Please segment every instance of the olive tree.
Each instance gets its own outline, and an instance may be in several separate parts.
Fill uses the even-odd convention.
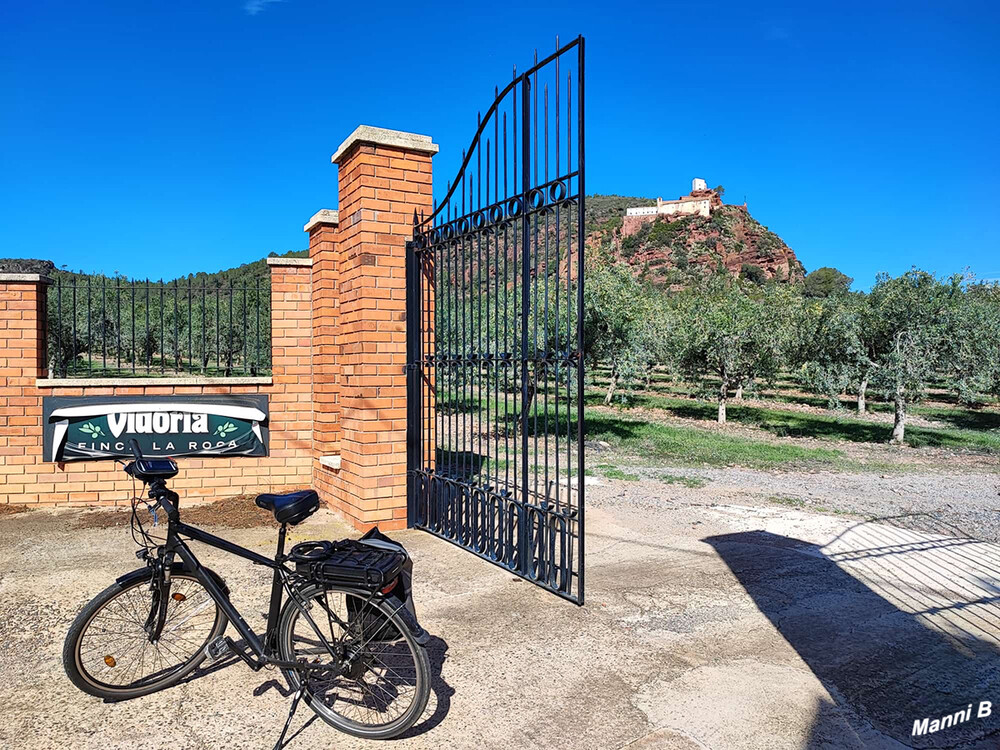
[[[968,286],[962,295],[957,295],[945,311],[944,340],[941,349],[941,369],[946,376],[949,387],[963,405],[978,403],[984,395],[1000,395],[1000,286],[995,284],[975,283]]]
[[[870,323],[871,312],[868,296],[860,293],[849,293],[819,299],[806,297],[796,317],[795,333],[791,356],[793,363],[802,367],[806,381],[815,392],[826,396],[831,407],[840,407],[840,393],[854,389],[857,395],[857,409],[859,414],[865,413],[867,393],[878,332]]]
[[[894,405],[894,423],[890,440],[894,444],[903,444],[908,406],[923,396],[941,358],[947,310],[954,304],[960,304],[962,290],[959,276],[942,283],[930,273],[914,269],[894,278],[882,273],[878,276],[869,296],[870,314],[869,323],[873,333],[872,382]]]
[[[717,378],[718,423],[725,424],[728,395],[731,388],[750,384],[759,379],[772,379],[782,366],[789,337],[791,314],[794,303],[792,295],[787,289],[777,286],[761,289],[748,282],[725,277],[714,277],[700,288],[692,288],[680,296],[676,317],[677,329],[675,340],[680,372],[690,382],[705,386],[709,379]]]
[[[604,402],[610,404],[619,388],[636,382],[648,372],[651,365],[660,363],[668,350],[665,343],[670,337],[670,318],[668,309],[662,292],[638,280],[629,266],[620,262],[593,267],[589,270],[585,290],[584,332],[586,357],[593,363],[606,364],[610,369],[610,379]]]

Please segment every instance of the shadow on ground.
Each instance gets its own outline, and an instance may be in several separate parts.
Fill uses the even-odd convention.
[[[431,695],[423,717],[410,729],[398,738],[414,737],[434,729],[446,718],[451,706],[451,699],[455,691],[444,679],[442,675],[443,666],[447,657],[448,646],[445,640],[437,636],[431,636],[427,648],[431,671]],[[177,684],[186,684],[232,666],[245,667],[237,656],[229,656],[197,669],[191,674]],[[293,694],[283,678],[270,677],[255,687],[253,691],[254,697],[259,697],[272,689],[291,702]],[[306,708],[302,713],[307,717],[305,722],[286,738],[283,747],[292,745],[294,740],[319,717]],[[247,649],[245,642],[241,639],[235,642],[236,648],[243,650]]]
[[[979,701],[992,701],[1000,708],[1000,548],[973,538],[951,536],[936,530],[932,519],[913,516],[858,523],[824,546],[762,531],[727,534],[704,539],[718,552],[756,604],[826,687],[836,705],[818,705],[808,748],[837,746],[837,713],[842,713],[861,736],[871,737],[872,728],[881,735],[884,747],[896,746],[893,740],[915,748],[996,747],[1000,737],[1000,719],[996,714],[982,719],[976,717]],[[971,718],[932,734],[912,736],[915,720],[939,718],[965,710],[972,703]]]
[[[756,427],[779,437],[808,438],[877,444],[889,442],[891,424],[860,419],[853,415],[828,412],[819,413],[784,410],[730,400],[726,418],[731,422]],[[943,429],[910,424],[907,428],[906,443],[912,447],[967,448],[989,452],[995,451],[995,443],[986,436],[959,434]],[[630,395],[628,402],[629,406],[663,410],[672,416],[684,419],[710,422],[716,419],[718,405],[705,401],[644,395]],[[979,431],[994,429],[1000,424],[1000,414],[984,411],[937,409],[924,409],[919,415],[945,423],[950,427],[964,430]],[[603,403],[603,399],[591,393],[586,399],[588,406]]]

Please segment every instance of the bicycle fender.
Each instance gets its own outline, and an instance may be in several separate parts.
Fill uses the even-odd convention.
[[[421,646],[426,646],[430,639],[430,634],[418,623],[416,617],[407,608],[403,607],[397,613],[410,630],[416,643]]]

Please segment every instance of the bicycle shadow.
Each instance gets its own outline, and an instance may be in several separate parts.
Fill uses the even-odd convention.
[[[415,737],[430,731],[441,723],[450,711],[451,698],[455,691],[443,678],[442,673],[447,654],[448,646],[445,640],[437,636],[432,636],[426,646],[431,670],[431,695],[424,713],[424,717],[408,730],[394,739]],[[261,683],[253,691],[253,696],[258,697],[273,689],[285,698],[290,698],[293,694],[284,681],[272,678]],[[286,745],[315,720],[315,715],[286,740]]]
[[[442,675],[443,667],[447,657],[448,644],[445,640],[437,636],[432,635],[427,645],[428,654],[431,670],[431,696],[423,718],[408,731],[398,737],[406,738],[419,736],[437,727],[449,713],[451,705],[451,698],[455,691],[444,679]]]
[[[228,655],[220,659],[205,666],[200,666],[185,677],[170,687],[188,684],[199,679],[203,678],[227,668],[235,664],[241,663],[241,661],[236,655]],[[240,640],[237,644],[243,644]]]

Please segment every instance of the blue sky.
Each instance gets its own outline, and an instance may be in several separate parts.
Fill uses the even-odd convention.
[[[156,277],[223,268],[307,245],[301,226],[318,208],[336,208],[336,170],[328,157],[359,122],[429,134],[442,146],[435,160],[435,190],[440,196],[474,130],[476,110],[489,106],[494,85],[508,82],[512,64],[527,65],[533,49],[551,50],[555,35],[587,37],[588,191],[671,198],[687,191],[694,175],[726,187],[728,202],[747,201],[754,216],[785,239],[809,270],[832,264],[856,279],[855,288],[868,288],[879,270],[897,274],[914,265],[943,274],[969,268],[981,277],[1000,278],[1000,138],[1000,6],[996,3],[630,3],[379,3],[374,5],[303,0],[192,0],[73,2],[0,2],[0,257],[42,257],[74,269]]]

